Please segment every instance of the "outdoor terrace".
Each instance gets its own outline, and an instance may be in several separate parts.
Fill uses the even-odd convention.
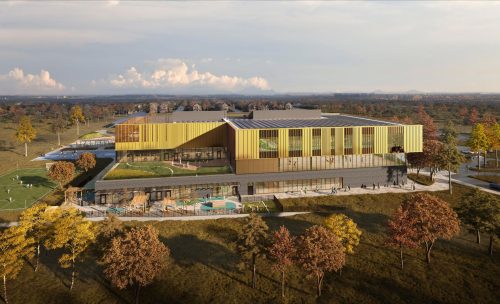
[[[210,175],[232,173],[230,166],[226,164],[223,164],[216,166],[211,165],[207,166],[203,164],[199,165],[195,163],[190,164],[185,162],[181,164],[177,162],[167,161],[157,161],[153,162],[143,162],[121,163],[118,164],[104,176],[103,180],[114,180],[138,178],[176,177],[185,176]]]

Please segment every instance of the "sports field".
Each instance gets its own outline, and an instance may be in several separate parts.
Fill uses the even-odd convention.
[[[34,202],[58,186],[46,177],[46,170],[42,168],[35,168],[31,169],[23,169],[15,170],[0,176],[0,210],[25,208],[25,200],[27,207],[31,206]],[[26,185],[33,185],[30,187]]]

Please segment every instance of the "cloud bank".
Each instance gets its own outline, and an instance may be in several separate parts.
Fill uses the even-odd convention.
[[[201,72],[196,69],[194,63],[190,68],[184,60],[178,59],[167,58],[165,59],[159,59],[149,64],[152,68],[141,71],[134,67],[127,69],[125,73],[119,74],[111,78],[107,83],[114,88],[153,89],[157,90],[166,89],[178,89],[203,88],[213,90],[231,92],[236,92],[248,89],[261,90],[269,90],[270,87],[266,79],[261,77],[255,77],[245,78],[236,76],[218,75],[208,72]]]
[[[59,93],[65,89],[65,86],[51,77],[49,71],[42,69],[39,74],[35,74],[25,73],[23,69],[17,67],[5,74],[0,74],[0,94],[18,94],[55,93]]]

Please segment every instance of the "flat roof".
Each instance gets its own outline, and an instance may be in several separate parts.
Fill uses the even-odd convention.
[[[142,124],[146,123],[150,124],[159,123],[187,122],[223,122],[226,115],[226,111],[177,111],[170,113],[162,114],[148,115],[140,117],[134,117],[120,123],[123,124]]]
[[[230,122],[239,129],[257,129],[280,128],[291,128],[320,127],[340,127],[363,126],[378,126],[401,125],[397,123],[389,122],[354,116],[337,114],[327,115],[323,114],[321,118],[317,119],[265,119],[261,120],[255,119],[235,119],[227,118],[226,120]]]

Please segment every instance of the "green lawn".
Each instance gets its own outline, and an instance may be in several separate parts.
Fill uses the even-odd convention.
[[[80,139],[90,139],[106,137],[111,137],[108,135],[103,135],[102,133],[96,132],[91,132],[84,135],[80,136]]]
[[[132,163],[120,163],[103,178],[107,180],[119,179],[140,178],[159,177],[182,176],[204,175],[219,174],[224,174],[231,173],[231,170],[229,166],[212,167],[201,167],[196,170],[190,170],[173,166],[168,162],[136,162]]]
[[[279,275],[271,271],[271,261],[264,259],[258,260],[257,290],[251,289],[250,272],[238,270],[235,241],[243,223],[243,219],[226,219],[182,222],[178,221],[152,222],[160,231],[160,239],[171,249],[171,262],[168,268],[154,284],[141,289],[141,303],[376,303],[497,303],[500,296],[500,256],[497,251],[492,259],[488,256],[486,239],[480,246],[474,243],[474,235],[464,232],[450,241],[437,241],[432,254],[432,264],[426,265],[422,248],[407,251],[405,271],[399,271],[399,251],[384,246],[386,221],[405,197],[401,194],[381,195],[334,196],[326,197],[320,200],[322,212],[284,218],[264,218],[272,231],[285,224],[295,236],[314,224],[321,224],[330,213],[342,212],[353,218],[363,232],[360,245],[355,250],[355,254],[347,256],[347,263],[341,274],[326,275],[324,286],[324,295],[316,300],[313,280],[306,278],[303,271],[295,266],[288,275],[287,301],[280,299]],[[78,276],[74,290],[70,293],[67,286],[70,279],[70,270],[61,270],[57,263],[60,252],[42,252],[40,271],[36,273],[27,265],[17,279],[8,282],[11,303],[133,303],[134,290],[119,290],[111,286],[103,277],[94,251],[89,252],[84,262],[77,265]],[[434,193],[454,205],[471,189],[455,185],[455,195],[451,196],[444,192]],[[145,225],[146,223],[132,222],[128,225]]]
[[[28,207],[35,201],[46,194],[52,191],[52,189],[57,185],[46,177],[46,170],[41,168],[35,168],[31,169],[22,169],[15,171],[13,171],[0,177],[0,210],[9,209],[25,208],[25,199]],[[27,188],[25,184],[33,184],[32,188]],[[17,175],[19,179],[15,179]],[[8,200],[12,197],[12,201]]]
[[[500,176],[496,175],[469,175],[469,177],[473,178],[490,183],[493,183],[500,184]]]

